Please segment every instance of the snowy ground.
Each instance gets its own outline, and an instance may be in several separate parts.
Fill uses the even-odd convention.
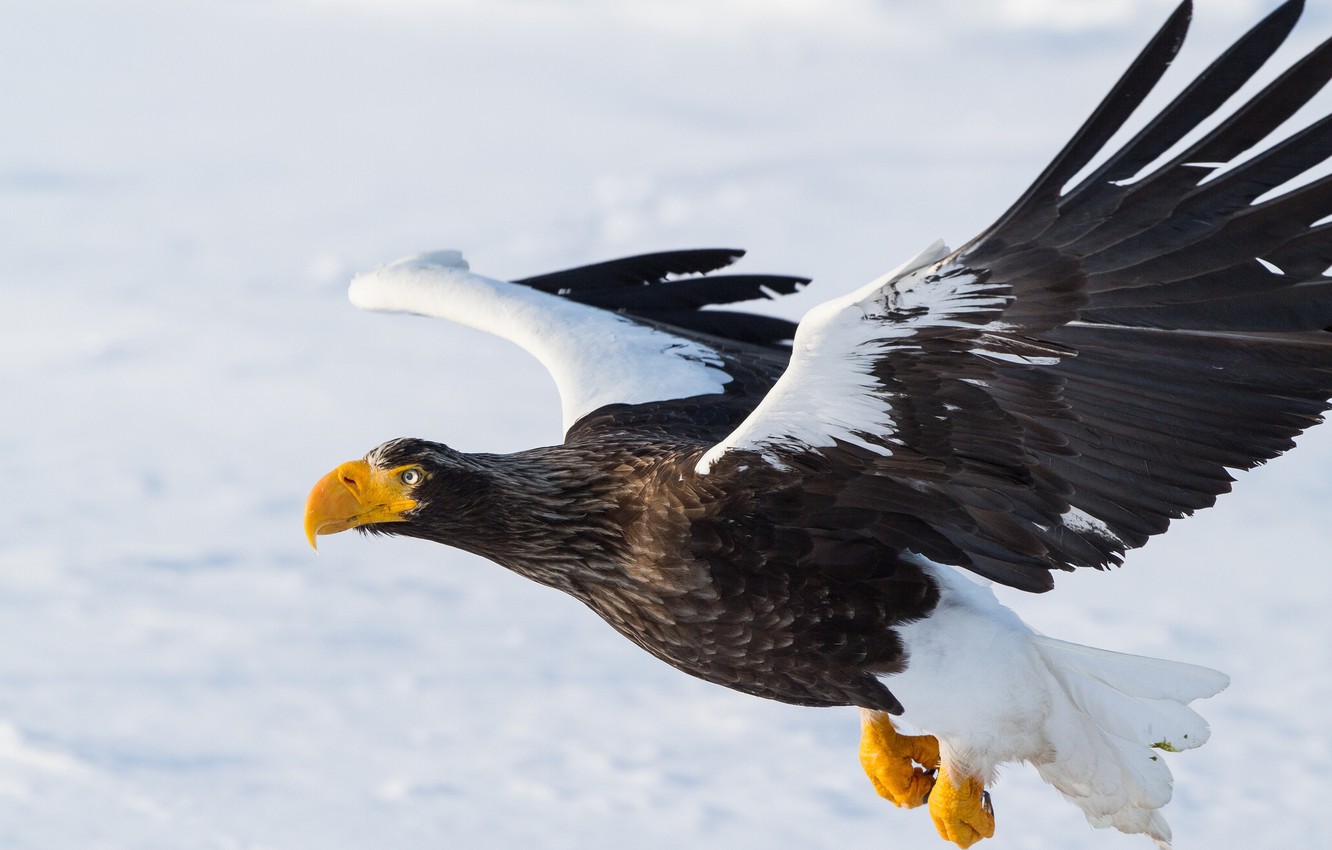
[[[1169,11],[1159,0],[955,0],[913,7],[867,0],[688,0],[671,3],[373,0],[181,3],[6,0],[0,16],[0,434],[0,608],[0,848],[330,850],[442,847],[802,848],[939,846],[924,812],[898,812],[875,798],[857,766],[854,710],[799,710],[698,683],[646,657],[575,603],[460,553],[416,542],[330,537],[317,557],[303,541],[299,516],[307,488],[330,467],[396,435],[431,436],[469,450],[510,450],[558,440],[558,402],[541,368],[508,344],[433,322],[357,313],[344,299],[349,274],[418,250],[457,246],[486,274],[523,275],[639,251],[702,246],[748,247],[744,269],[811,275],[817,281],[788,314],[871,278],[940,236],[957,243],[991,220],[1035,175]],[[1046,597],[1008,596],[1037,627],[1062,638],[1215,666],[1233,673],[1233,687],[1206,706],[1213,742],[1173,759],[1179,783],[1169,813],[1180,848],[1315,846],[1332,786],[1327,708],[1332,702],[1332,579],[1323,535],[1332,503],[1332,430],[1312,431],[1297,453],[1241,479],[1239,492],[1135,554],[1119,573],[1069,576]],[[1000,831],[990,848],[1143,848],[1145,840],[1093,831],[1027,769],[1013,768],[994,791]],[[1243,0],[1203,0],[1185,67],[1195,68],[1270,6]],[[1327,6],[1311,10],[1295,42],[1332,32]]]

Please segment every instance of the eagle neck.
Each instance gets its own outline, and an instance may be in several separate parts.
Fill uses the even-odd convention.
[[[505,455],[479,454],[460,457],[480,483],[470,498],[458,506],[456,522],[437,540],[476,553],[528,578],[578,596],[582,585],[617,572],[626,555],[623,531],[615,521],[620,498],[618,478],[608,469],[605,451],[593,455],[564,445]]]

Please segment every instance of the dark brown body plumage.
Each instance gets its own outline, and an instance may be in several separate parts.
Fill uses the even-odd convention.
[[[506,455],[464,455],[441,445],[415,440],[397,440],[380,449],[384,465],[422,463],[430,477],[422,489],[421,521],[378,529],[430,539],[482,555],[521,574],[578,598],[626,637],[659,658],[692,675],[748,693],[802,705],[854,705],[896,712],[902,707],[876,676],[902,670],[907,659],[892,626],[928,615],[938,598],[931,580],[860,526],[873,520],[873,512],[841,509],[833,497],[815,494],[789,475],[747,469],[741,484],[725,473],[701,476],[693,470],[706,446],[647,444],[624,437],[569,444]]]

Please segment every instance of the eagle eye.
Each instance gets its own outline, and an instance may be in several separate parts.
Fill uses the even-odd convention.
[[[424,476],[423,472],[416,468],[409,468],[400,473],[399,477],[402,483],[409,486],[413,486],[419,483],[423,480]]]

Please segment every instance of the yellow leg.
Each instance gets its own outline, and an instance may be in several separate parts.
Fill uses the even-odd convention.
[[[995,824],[991,803],[980,778],[970,776],[960,778],[961,785],[954,785],[947,769],[940,769],[929,799],[929,810],[938,832],[944,839],[954,842],[961,848],[967,848],[984,838],[993,837]]]
[[[939,764],[938,740],[928,735],[912,736],[899,734],[891,723],[890,716],[882,712],[862,710],[862,736],[860,748],[861,763],[878,794],[900,807],[913,808],[924,803],[930,796],[935,780],[932,772]]]

